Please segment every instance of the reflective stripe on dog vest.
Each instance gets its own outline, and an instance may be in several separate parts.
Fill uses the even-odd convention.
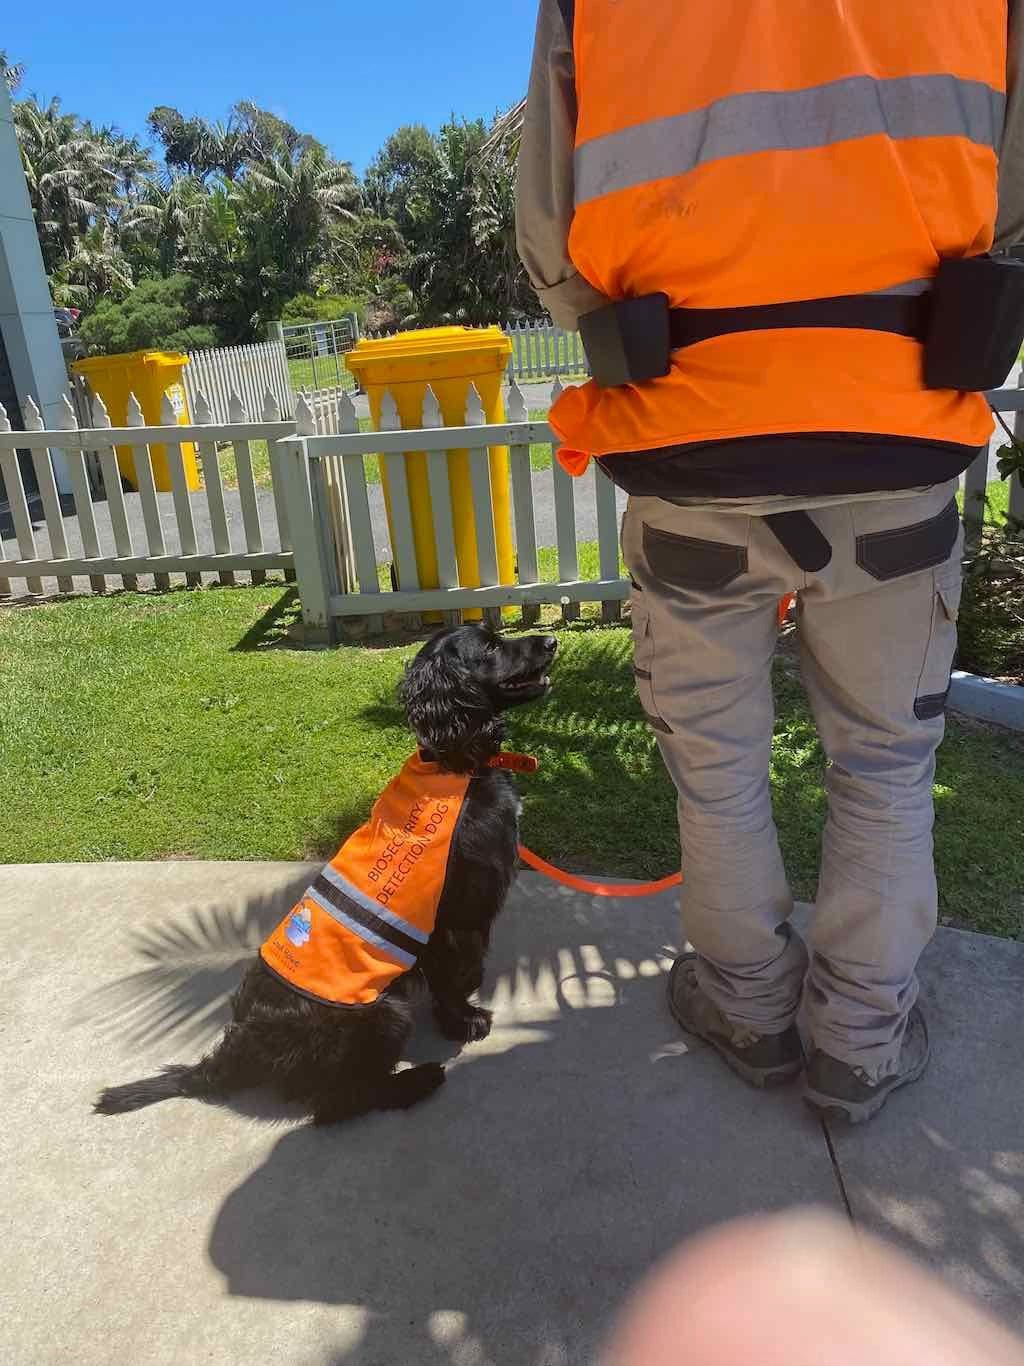
[[[264,963],[289,985],[315,999],[331,1004],[365,1004],[375,1001],[400,975],[414,966],[433,929],[445,881],[453,839],[471,776],[448,773],[414,754],[376,802],[369,821],[350,837],[260,949]]]
[[[573,264],[597,291],[614,301],[663,291],[672,308],[723,309],[888,292],[913,293],[934,276],[941,258],[981,254],[992,246],[997,202],[998,157],[1006,100],[1007,17],[1000,0],[960,0],[954,5],[901,0],[899,15],[872,0],[724,0],[714,4],[648,5],[639,0],[575,0],[572,37],[576,71],[575,212],[568,243]],[[911,337],[862,329],[793,327],[769,333],[741,331],[704,340],[673,353],[671,374],[637,386],[568,388],[550,412],[565,468],[580,474],[590,457],[781,433],[854,432],[981,446],[993,423],[983,395],[923,388],[922,345]]]

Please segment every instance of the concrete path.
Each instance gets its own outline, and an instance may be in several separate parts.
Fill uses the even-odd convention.
[[[842,1211],[844,1190],[859,1222],[881,1229],[1024,1328],[1024,1079],[1019,1063],[1019,1006],[1024,979],[1024,946],[943,932],[924,967],[937,1059],[929,1077],[861,1133],[836,1136],[837,1173],[822,1131],[791,1089],[766,1096],[742,1086],[703,1045],[685,1043],[664,1008],[665,970],[678,945],[673,896],[642,902],[592,902],[524,874],[496,934],[485,995],[497,1014],[492,1038],[452,1058],[447,1087],[411,1114],[376,1116],[333,1131],[314,1131],[261,1095],[224,1109],[182,1101],[116,1120],[91,1116],[90,1103],[101,1085],[140,1076],[166,1062],[192,1059],[216,1034],[243,964],[305,883],[311,868],[292,864],[166,864],[12,867],[0,870],[6,1101],[0,1285],[5,1295],[0,1360],[39,1366],[200,1362],[310,1366],[577,1366],[590,1364],[616,1305],[652,1262],[687,1235],[736,1214],[813,1202]],[[411,1050],[416,1058],[448,1058],[453,1050],[424,1026]]]

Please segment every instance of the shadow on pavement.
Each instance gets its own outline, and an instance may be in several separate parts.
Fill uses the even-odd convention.
[[[190,908],[163,924],[146,926],[131,934],[131,947],[141,962],[136,971],[101,987],[80,1001],[74,1019],[136,1047],[166,1039],[168,1048],[184,1054],[166,1061],[185,1061],[188,1050],[198,1053],[210,1044],[229,1019],[228,1003],[249,962],[271,930],[308,884],[308,875],[298,872],[293,885],[276,894],[250,900],[241,908],[229,903]]]
[[[211,1230],[208,1255],[233,1297],[339,1306],[340,1345],[329,1359],[339,1366],[473,1364],[477,1366],[574,1366],[593,1361],[611,1316],[635,1282],[681,1238],[721,1217],[832,1194],[831,1176],[817,1129],[790,1095],[766,1098],[724,1082],[715,1059],[698,1052],[679,1065],[688,1050],[663,1007],[664,977],[673,953],[674,897],[625,909],[622,903],[594,904],[533,880],[519,888],[497,934],[484,996],[496,1013],[496,1029],[486,1044],[467,1048],[449,1069],[447,1085],[430,1101],[406,1115],[378,1115],[334,1130],[294,1129],[276,1142],[266,1161],[227,1197]],[[755,1117],[788,1134],[787,1159],[795,1158],[795,1175],[772,1180],[778,1156]],[[416,1059],[439,1056],[440,1041],[426,1028],[416,1038]]]

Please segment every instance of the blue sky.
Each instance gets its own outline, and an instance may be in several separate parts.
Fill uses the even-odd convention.
[[[174,7],[143,0],[102,0],[76,17],[72,5],[21,2],[0,18],[0,48],[28,67],[23,93],[60,96],[66,109],[132,133],[145,134],[145,116],[154,105],[167,104],[212,118],[223,118],[234,101],[247,97],[323,140],[334,154],[363,170],[389,133],[405,122],[422,122],[434,128],[450,114],[488,117],[525,94],[536,9],[532,1],[516,6],[485,0],[448,0],[436,5],[423,0],[313,0],[194,0]]]

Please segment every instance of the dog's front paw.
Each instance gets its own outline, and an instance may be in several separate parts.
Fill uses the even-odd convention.
[[[440,1029],[445,1038],[455,1042],[466,1043],[478,1042],[488,1037],[492,1027],[492,1012],[480,1007],[468,1006],[458,1014],[439,1011],[437,1016]]]

